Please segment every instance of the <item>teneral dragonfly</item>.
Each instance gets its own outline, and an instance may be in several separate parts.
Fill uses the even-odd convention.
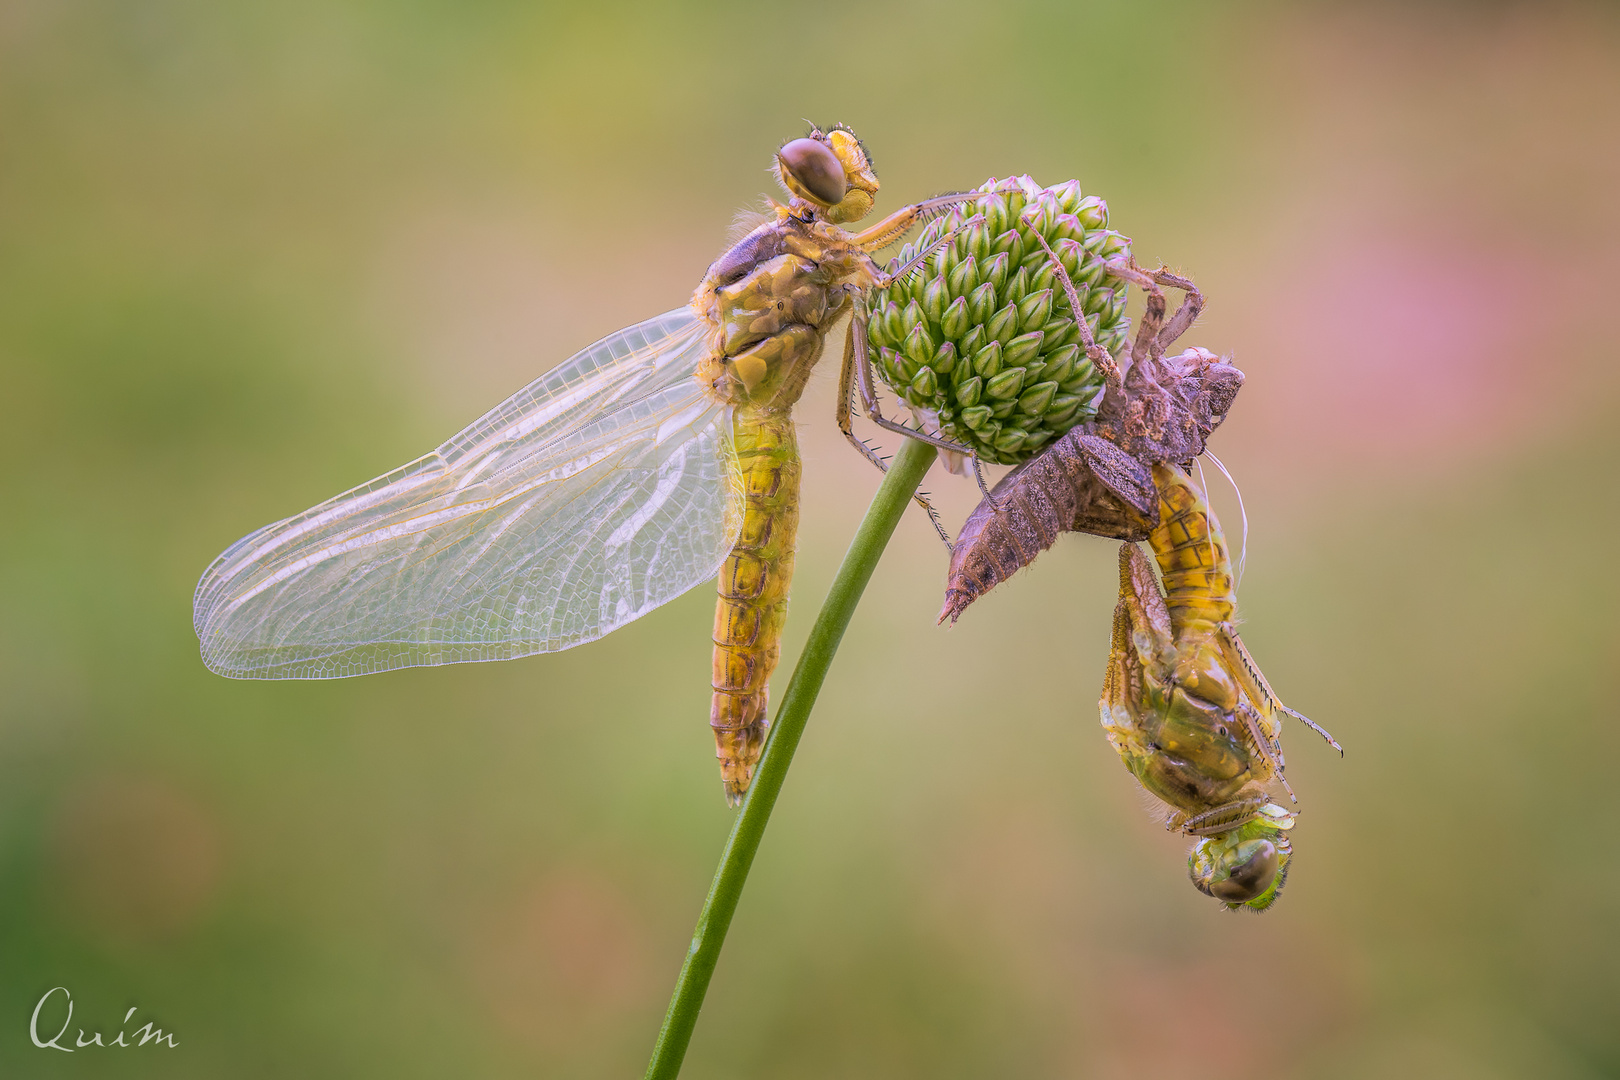
[[[1159,521],[1148,537],[1163,579],[1163,592],[1139,546],[1128,542],[1120,550],[1120,598],[1114,614],[1112,644],[1099,708],[1107,739],[1142,786],[1172,809],[1167,824],[1200,838],[1189,855],[1189,872],[1196,887],[1234,909],[1264,910],[1274,902],[1286,879],[1293,848],[1287,834],[1295,817],[1276,801],[1278,787],[1293,798],[1285,777],[1281,740],[1282,716],[1294,716],[1339,748],[1328,733],[1279,700],[1235,630],[1235,590],[1225,540],[1202,492],[1177,467],[1159,462],[1152,469],[1160,500]]]
[[[858,138],[842,126],[785,143],[773,169],[790,198],[710,266],[688,305],[612,334],[563,362],[423,458],[235,542],[205,571],[195,592],[194,619],[204,661],[214,672],[240,678],[336,678],[411,666],[504,659],[566,649],[598,638],[718,575],[711,718],[725,792],[733,802],[746,790],[764,744],[768,680],[776,665],[794,560],[800,465],[791,413],[832,329],[865,290],[886,285],[922,262],[932,249],[890,272],[871,257],[933,213],[971,196],[944,196],[909,205],[860,233],[841,228],[870,212],[880,184]],[[847,349],[838,423],[854,442],[849,423],[851,369],[865,358]]]
[[[1280,740],[1282,715],[1293,715],[1339,746],[1316,725],[1280,702],[1236,632],[1233,574],[1220,524],[1184,470],[1206,450],[1207,437],[1223,421],[1243,382],[1243,373],[1222,358],[1196,346],[1170,358],[1164,353],[1195,321],[1205,301],[1190,281],[1163,269],[1148,272],[1128,261],[1110,262],[1109,271],[1144,288],[1148,301],[1125,370],[1105,355],[1108,383],[1096,420],[1075,427],[995,486],[968,518],[953,553],[941,621],[958,618],[971,603],[1030,562],[1063,532],[1078,531],[1126,540],[1120,551],[1120,590],[1100,711],[1108,740],[1143,787],[1169,807],[1168,825],[1200,837],[1189,856],[1189,873],[1196,887],[1231,907],[1262,911],[1274,901],[1288,875],[1294,815],[1273,799],[1273,788],[1288,792]],[[1182,289],[1186,298],[1169,318],[1161,285]],[[1145,539],[1153,549],[1163,578],[1163,592],[1137,542]]]

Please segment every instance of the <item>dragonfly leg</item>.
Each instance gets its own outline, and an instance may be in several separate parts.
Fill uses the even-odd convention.
[[[1086,355],[1112,386],[1119,386],[1121,379],[1119,366],[1109,351],[1098,343],[1084,311],[1079,295],[1060,259],[1038,230],[1031,230],[1031,234],[1047,253],[1076,320]]]
[[[1294,802],[1299,801],[1285,777],[1285,762],[1278,742],[1267,733],[1261,714],[1247,701],[1240,699],[1236,711],[1243,722],[1252,742],[1271,767],[1277,779]]]
[[[1144,315],[1132,353],[1133,362],[1140,362],[1145,351],[1156,359],[1160,358],[1170,345],[1183,335],[1200,315],[1205,303],[1204,296],[1192,281],[1161,266],[1157,271],[1147,271],[1127,259],[1117,259],[1106,264],[1110,273],[1143,287],[1148,293],[1148,310]],[[1166,305],[1160,286],[1166,286],[1180,290],[1186,295],[1171,318],[1165,320]]]
[[[884,288],[903,279],[919,268],[936,252],[953,241],[961,227],[945,234],[925,248],[919,251],[908,261],[887,272],[879,272],[876,276],[875,287]],[[891,259],[891,266],[895,265]]]
[[[836,408],[838,428],[857,450],[882,472],[888,471],[886,462],[871,445],[855,434],[852,422],[854,413],[853,386],[855,341],[857,334],[865,336],[867,324],[863,299],[857,294],[854,299],[851,321],[847,329],[843,360],[841,365]]]
[[[865,388],[862,389],[863,408],[869,420],[886,429],[929,444],[941,450],[970,457],[974,456],[974,452],[971,448],[937,435],[933,435],[921,430],[883,416],[880,406],[875,396],[868,397]]]
[[[913,494],[914,501],[924,509],[939,538],[945,547],[948,554],[954,553],[954,545],[937,511],[933,506],[928,497],[928,493],[918,491]]]
[[[978,197],[980,193],[968,192],[944,195],[918,202],[904,207],[852,237],[849,242],[867,252],[877,251],[896,242],[911,228],[930,219],[946,208]]]
[[[1282,703],[1241,640],[1235,627],[1228,623],[1221,625],[1221,636],[1228,649],[1236,660],[1245,679],[1251,686],[1255,697],[1272,709],[1283,712],[1308,726],[1343,756],[1343,748],[1327,730],[1297,711]]]
[[[1215,835],[1238,827],[1254,819],[1259,809],[1268,804],[1269,800],[1262,796],[1234,801],[1191,816],[1174,815],[1167,824],[1167,828],[1192,835],[1205,836]]]
[[[971,457],[971,466],[975,479],[983,497],[995,512],[1004,513],[1009,509],[1009,505],[1004,504],[997,500],[991,489],[986,483],[982,473],[981,462],[975,451]]]
[[[854,412],[853,395],[854,350],[857,337],[864,343],[866,339],[867,325],[864,302],[857,293],[846,335],[844,359],[840,371],[837,411],[837,421],[840,430],[856,449],[882,472],[887,472],[887,463],[872,446],[855,434],[851,421]],[[937,512],[925,494],[918,492],[913,494],[913,500],[924,510],[948,552],[953,550],[952,541]]]
[[[1283,712],[1304,724],[1314,731],[1343,756],[1343,748],[1326,729],[1290,707],[1279,704],[1279,709]]]
[[[881,427],[924,442],[946,451],[971,457],[975,454],[971,448],[936,435],[932,435],[883,416],[872,373],[866,330],[866,320],[863,306],[858,301],[849,332],[846,362],[852,368],[863,411],[870,420]],[[931,253],[931,247],[928,252],[921,253],[891,278],[900,276]],[[939,242],[948,242],[949,235]]]
[[[1144,288],[1147,295],[1143,314],[1131,352],[1132,365],[1139,364],[1150,357],[1156,362],[1162,358],[1163,348],[1154,348],[1159,331],[1163,328],[1166,311],[1166,299],[1158,283],[1149,275],[1139,272],[1132,261],[1128,267],[1121,267],[1112,263],[1108,269]]]

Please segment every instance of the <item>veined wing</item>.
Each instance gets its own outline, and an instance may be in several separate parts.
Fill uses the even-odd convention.
[[[716,575],[740,528],[741,485],[731,440],[730,409],[712,402],[692,375],[704,348],[706,323],[684,307],[605,337],[540,378],[428,455],[287,520],[264,527],[232,545],[205,571],[194,597],[194,619],[205,664],[222,675],[255,678],[330,678],[410,666],[511,658],[567,648],[605,635]]]

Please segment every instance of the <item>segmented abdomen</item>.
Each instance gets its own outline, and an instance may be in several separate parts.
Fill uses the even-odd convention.
[[[1177,467],[1156,463],[1153,471],[1160,498],[1160,523],[1148,536],[1162,575],[1173,632],[1179,640],[1184,629],[1199,623],[1210,625],[1231,622],[1235,606],[1235,589],[1226,544],[1219,524],[1201,492]]]
[[[744,517],[739,541],[720,570],[714,632],[711,721],[727,797],[734,803],[747,788],[762,751],[767,721],[768,682],[779,660],[781,632],[785,618],[794,563],[801,467],[793,421],[786,412],[768,414],[741,408],[735,422],[735,444],[745,488]]]
[[[1051,451],[1032,460],[1023,469],[1004,478],[968,518],[952,550],[944,607],[938,619],[955,621],[966,607],[1049,548],[1072,521],[1078,497],[1075,477],[1067,470],[1068,459],[1059,452],[1059,443]]]
[[[1073,428],[1041,454],[1001,480],[970,515],[952,551],[944,607],[937,621],[956,620],[967,606],[1031,562],[1064,532],[1077,531],[1133,541],[1147,537],[1154,498],[1151,479],[1145,467],[1094,433],[1088,424]]]

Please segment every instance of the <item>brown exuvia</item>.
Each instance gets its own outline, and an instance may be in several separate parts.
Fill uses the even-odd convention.
[[[1243,382],[1243,373],[1221,357],[1199,347],[1166,358],[1164,349],[1182,335],[1202,310],[1203,297],[1190,281],[1163,270],[1149,272],[1133,265],[1111,264],[1109,270],[1140,285],[1147,291],[1147,306],[1124,374],[1110,379],[1095,420],[1074,427],[1042,453],[1004,477],[970,515],[953,550],[941,620],[955,621],[968,605],[1030,562],[1063,532],[1078,531],[1120,540],[1141,541],[1158,522],[1159,501],[1151,470],[1155,463],[1186,465],[1204,451],[1207,437],[1223,420]],[[1162,284],[1185,291],[1186,299],[1167,321]]]

